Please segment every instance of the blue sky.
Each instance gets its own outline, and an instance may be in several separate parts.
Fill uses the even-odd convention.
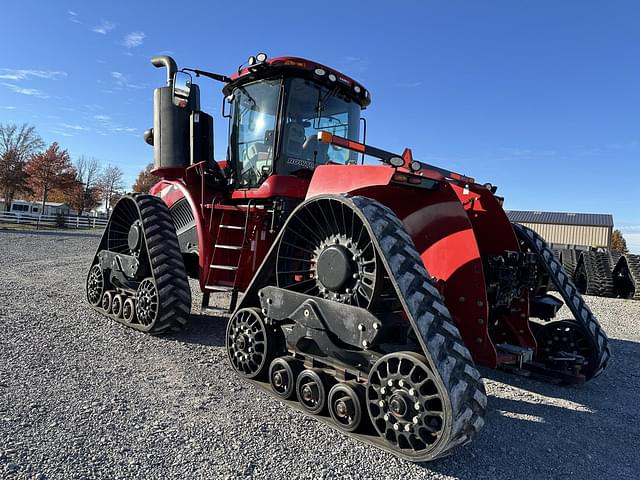
[[[179,64],[229,74],[250,55],[263,50],[272,56],[293,55],[308,57],[336,68],[364,83],[372,91],[373,103],[366,111],[369,144],[399,152],[411,146],[415,157],[496,184],[510,209],[613,213],[616,226],[622,229],[632,249],[640,254],[640,210],[635,195],[640,177],[640,3],[633,1],[477,1],[372,2],[313,3],[297,2],[171,2],[158,7],[159,2],[38,2],[26,0],[3,4],[0,67],[0,122],[28,122],[36,126],[46,142],[57,141],[75,157],[83,153],[122,167],[129,186],[139,170],[152,159],[152,150],[142,140],[142,132],[152,124],[152,89],[164,82],[164,72],[154,69],[147,60],[155,54],[170,53]],[[203,108],[215,115],[216,123],[216,157],[224,158],[227,124],[220,119],[220,84],[203,82]]]

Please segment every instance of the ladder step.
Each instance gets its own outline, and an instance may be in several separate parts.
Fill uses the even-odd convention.
[[[215,264],[211,264],[210,267],[214,269],[226,270],[230,271],[234,271],[238,270],[238,267],[236,266],[222,265]]]
[[[244,228],[243,226],[229,225],[220,224],[219,227],[220,228],[236,230],[243,230]]]
[[[242,246],[230,245],[216,244],[218,245],[214,245],[214,248],[226,249],[231,250],[242,250]]]
[[[235,288],[230,286],[214,285],[206,285],[204,289],[208,291],[221,292],[232,292]]]

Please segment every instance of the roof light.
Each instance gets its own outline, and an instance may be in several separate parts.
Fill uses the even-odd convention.
[[[332,82],[335,82],[337,78],[336,77],[335,75],[331,73],[331,74],[328,75],[328,79]]]
[[[263,52],[259,52],[255,57],[255,60],[256,58],[257,62],[262,63],[266,61],[267,59],[267,54]]]
[[[411,171],[414,172],[421,170],[422,166],[420,162],[416,161],[412,161],[409,166]]]
[[[404,165],[405,161],[402,157],[395,156],[390,158],[388,160],[391,165],[395,167],[400,167]]]
[[[319,76],[324,76],[326,73],[324,69],[320,68],[316,68],[314,71],[315,74]]]
[[[354,86],[354,91],[359,94],[361,91],[361,87],[357,85]]]
[[[247,63],[248,63],[249,67],[250,66],[254,65],[256,62],[256,57],[252,56],[250,56]]]

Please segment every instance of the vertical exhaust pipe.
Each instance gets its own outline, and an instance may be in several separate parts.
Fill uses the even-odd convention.
[[[167,71],[167,87],[173,87],[173,80],[174,76],[177,71],[177,65],[173,58],[164,54],[163,56],[156,56],[151,59],[151,63],[157,68],[166,67]]]

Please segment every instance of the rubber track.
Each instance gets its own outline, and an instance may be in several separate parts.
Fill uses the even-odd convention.
[[[566,273],[572,278],[574,277],[575,269],[577,264],[578,252],[574,249],[562,249],[560,257],[562,265]]]
[[[640,255],[632,254],[625,254],[629,270],[634,282],[635,288],[634,294],[631,298],[635,300],[640,300]]]
[[[587,279],[587,286],[584,294],[605,297],[614,297],[614,286],[612,272],[613,268],[611,264],[611,259],[608,252],[584,251],[581,258],[583,263]]]
[[[173,330],[178,330],[184,327],[189,317],[191,305],[191,292],[175,228],[169,210],[160,198],[150,195],[139,195],[134,197],[139,209],[146,241],[148,255],[151,262],[153,276],[155,280],[158,293],[159,307],[158,317],[148,333],[158,334]]]
[[[170,213],[166,205],[160,198],[149,195],[136,194],[125,197],[119,201],[132,201],[136,204],[144,235],[147,254],[158,293],[158,316],[151,326],[146,326],[136,323],[129,323],[122,319],[106,313],[99,307],[92,307],[102,314],[129,327],[155,335],[167,332],[180,330],[186,323],[190,313],[191,305],[191,293],[182,256],[180,250],[176,232]],[[107,235],[108,225],[103,235]]]
[[[562,266],[554,256],[542,237],[532,230],[519,224],[513,223],[513,228],[520,238],[526,240],[530,249],[539,255],[542,264],[549,274],[566,304],[573,314],[577,322],[581,324],[589,335],[591,346],[597,352],[598,365],[589,379],[598,376],[606,367],[611,356],[608,344],[608,337],[578,291],[572,280],[564,270]]]
[[[433,285],[411,238],[394,212],[376,201],[365,197],[350,197],[353,203],[367,219],[377,240],[379,251],[395,286],[405,311],[420,331],[424,352],[450,396],[452,415],[451,428],[447,442],[428,459],[440,457],[454,447],[468,442],[482,428],[486,411],[487,399],[483,381],[438,291]]]

